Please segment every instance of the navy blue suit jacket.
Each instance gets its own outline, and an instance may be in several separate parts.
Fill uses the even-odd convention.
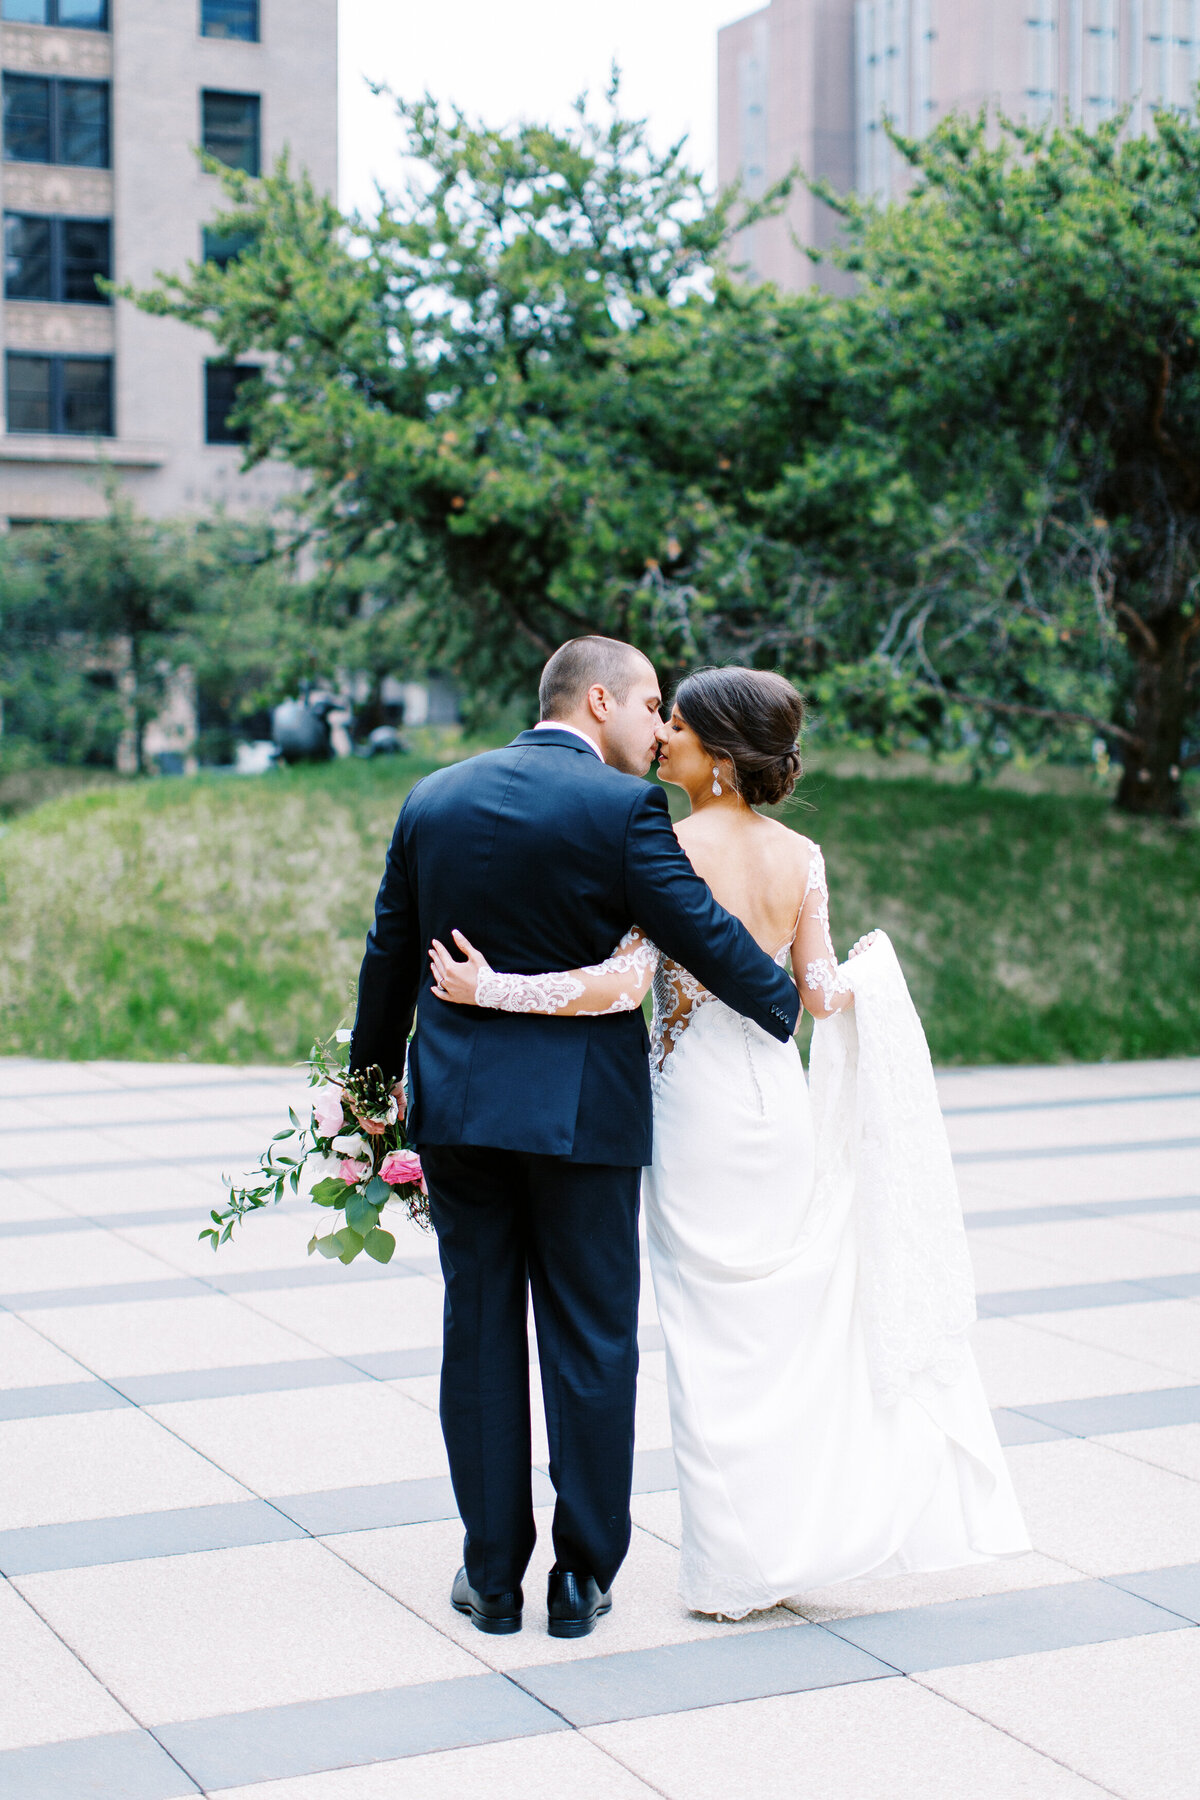
[[[377,1064],[390,1076],[400,1075],[415,1009],[417,1023],[409,1060],[412,1135],[418,1144],[491,1146],[609,1165],[642,1165],[652,1158],[647,1033],[641,1011],[590,1018],[512,1014],[444,1003],[432,995],[427,953],[433,936],[452,947],[451,929],[460,928],[495,968],[524,974],[570,969],[603,961],[634,923],[723,1000],[784,1041],[795,1028],[799,1005],[795,984],[714,899],[675,840],[663,790],[611,768],[568,731],[525,731],[510,745],[440,770],[416,784],[403,806],[390,847],[360,976],[351,1067]]]

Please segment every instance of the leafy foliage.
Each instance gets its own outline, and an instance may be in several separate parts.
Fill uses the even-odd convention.
[[[309,477],[313,522],[335,555],[370,554],[375,596],[405,609],[405,633],[431,662],[455,668],[468,686],[505,694],[527,690],[544,657],[565,637],[598,628],[634,637],[679,662],[695,654],[687,598],[666,589],[659,572],[682,561],[691,523],[707,528],[719,517],[695,471],[734,489],[732,458],[717,446],[734,440],[755,383],[736,374],[733,342],[722,353],[735,382],[713,418],[694,404],[699,370],[685,369],[692,337],[710,327],[707,275],[732,226],[732,196],[710,205],[678,150],[653,154],[641,126],[618,115],[613,88],[608,123],[595,123],[581,106],[577,127],[565,134],[530,125],[491,132],[426,101],[398,106],[409,154],[428,177],[372,220],[346,220],[284,161],[259,182],[224,171],[233,204],[220,229],[249,233],[256,247],[221,271],[210,263],[167,277],[140,304],[204,326],[232,357],[256,351],[271,358],[262,386],[245,404],[253,457],[282,456]],[[721,303],[742,310],[725,284]]]
[[[740,287],[725,268],[732,227],[749,216],[733,194],[711,203],[677,150],[655,157],[640,125],[621,118],[614,89],[604,124],[582,109],[572,130],[487,130],[428,101],[398,106],[406,152],[424,175],[373,219],[346,220],[284,161],[262,181],[223,172],[232,205],[220,224],[254,243],[238,261],[167,276],[139,303],[207,328],[229,354],[264,356],[264,382],[244,389],[252,457],[283,456],[306,475],[312,527],[334,558],[367,559],[375,648],[389,635],[484,693],[528,692],[538,664],[563,637],[595,629],[633,638],[669,676],[703,657],[783,667],[849,729],[885,747],[917,736],[934,750],[975,736],[984,760],[1025,742],[1085,757],[1096,734],[1121,754],[1125,808],[1175,814],[1196,728],[1197,545],[1200,528],[1200,379],[1196,351],[1200,123],[1159,113],[1153,137],[1125,140],[1119,120],[1095,132],[948,118],[923,143],[900,143],[914,174],[904,203],[883,207],[821,190],[843,216],[856,293],[842,299]]]
[[[0,540],[0,690],[6,732],[53,762],[112,765],[123,742],[134,769],[144,768],[146,727],[161,710],[177,671],[186,668],[208,708],[231,720],[277,697],[330,648],[328,640],[305,629],[305,590],[291,581],[271,530],[260,524],[227,520],[157,521],[141,518],[116,487],[109,485],[107,514],[97,520],[33,528]]]

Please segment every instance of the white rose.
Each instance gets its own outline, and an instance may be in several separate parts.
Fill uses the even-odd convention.
[[[337,1156],[354,1160],[372,1160],[372,1152],[365,1138],[357,1133],[338,1137],[333,1140],[332,1149]]]

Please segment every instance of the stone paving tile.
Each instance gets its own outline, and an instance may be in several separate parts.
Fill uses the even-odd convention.
[[[35,1295],[39,1290],[68,1288],[74,1286],[154,1281],[172,1273],[162,1262],[111,1232],[96,1229],[61,1235],[5,1239],[1,1280],[6,1295]]]
[[[252,1221],[215,1254],[209,1243],[200,1241],[199,1231],[210,1222],[202,1211],[192,1207],[181,1220],[138,1223],[135,1215],[128,1215],[121,1228],[123,1239],[156,1258],[173,1271],[197,1276],[224,1284],[228,1276],[264,1270],[304,1270],[321,1265],[306,1250],[312,1234],[312,1208],[298,1201],[286,1211],[271,1211]]]
[[[1067,1440],[1010,1450],[1009,1465],[1034,1546],[1040,1552],[1093,1576],[1200,1561],[1200,1486],[1166,1469],[1121,1454],[1095,1442]]]
[[[1164,1299],[1119,1307],[1038,1314],[1036,1320],[1038,1328],[1170,1370],[1180,1375],[1200,1379],[1200,1318],[1192,1301]]]
[[[303,1540],[22,1577],[14,1583],[41,1615],[121,1702],[146,1725],[202,1718],[481,1673],[483,1664],[314,1541]]]
[[[1124,1393],[1177,1385],[1170,1372],[1156,1365],[1071,1340],[1041,1329],[1036,1318],[981,1318],[972,1333],[972,1343],[985,1389],[993,1407],[1020,1407],[1046,1401],[1089,1398],[1101,1394]]]
[[[201,1785],[278,1800],[419,1800],[479,1784],[489,1799],[577,1790],[616,1800],[651,1791],[703,1800],[721,1760],[708,1749],[690,1786],[666,1785],[600,1738],[642,1732],[677,1746],[669,1781],[679,1784],[713,1720],[745,1721],[716,1735],[732,1760],[718,1791],[772,1795],[773,1763],[761,1754],[773,1709],[797,1720],[785,1769],[797,1793],[795,1743],[804,1743],[804,1800],[1081,1797],[1099,1789],[950,1701],[860,1659],[890,1633],[910,1664],[932,1633],[978,1659],[1009,1631],[1004,1668],[1080,1654],[1070,1649],[1027,1650],[1118,1629],[1179,1635],[1169,1603],[1193,1616],[1200,1558],[1193,1526],[1199,1435],[1192,1324],[1200,1295],[1200,1160],[1194,1150],[1154,1148],[1197,1136],[1200,1062],[1121,1068],[952,1072],[941,1081],[958,1144],[983,1299],[1016,1310],[980,1323],[979,1360],[1036,1523],[1037,1553],[1011,1562],[831,1590],[732,1626],[686,1614],[674,1596],[678,1515],[652,1287],[644,1281],[635,1540],[611,1620],[577,1644],[548,1639],[542,1619],[549,1511],[527,1587],[527,1629],[517,1638],[484,1638],[452,1612],[446,1594],[461,1548],[436,1430],[436,1355],[442,1297],[432,1241],[399,1221],[397,1262],[420,1273],[315,1270],[304,1254],[304,1206],[258,1221],[219,1259],[194,1239],[205,1209],[222,1198],[219,1174],[285,1112],[295,1073],[19,1065],[44,1083],[0,1113],[0,1159],[37,1137],[41,1160],[16,1182],[0,1177],[0,1222],[29,1320],[0,1318],[0,1344],[20,1349],[8,1391],[12,1408],[97,1402],[105,1375],[146,1408],[24,1419],[0,1432],[42,1427],[52,1472],[79,1449],[53,1432],[92,1433],[104,1466],[94,1486],[75,1476],[74,1503],[103,1490],[106,1504],[0,1532],[0,1554],[26,1570],[15,1581],[108,1680],[110,1668],[191,1755]],[[97,1767],[108,1800],[158,1800],[194,1789],[113,1700],[118,1727],[66,1719],[73,1743],[0,1751],[0,1800],[66,1800]],[[180,1428],[217,1481],[209,1456],[279,1502],[275,1509],[232,1479],[220,1498],[137,1498],[155,1476],[138,1447],[109,1481],[109,1424],[127,1416],[190,1452],[153,1421]],[[575,1732],[510,1677],[563,1699],[576,1717],[661,1704],[689,1710]],[[829,1658],[860,1656],[851,1684],[778,1698],[735,1698],[828,1678]],[[75,1094],[67,1132],[96,1152],[87,1166],[65,1148],[47,1165],[44,1133]],[[491,1692],[509,1742],[470,1747]],[[665,1667],[690,1671],[665,1703],[654,1697]],[[836,1719],[826,1786],[820,1721]],[[387,1443],[385,1422],[400,1418],[412,1443]],[[438,1460],[417,1468],[426,1428]],[[1061,1430],[1104,1432],[1089,1443],[1059,1437]],[[284,1533],[332,1531],[326,1546]],[[81,1304],[47,1304],[70,1287]],[[132,1489],[118,1517],[108,1500]],[[1041,1154],[992,1157],[1019,1145]]]
[[[972,1230],[969,1239],[970,1254],[978,1293],[1032,1289],[1053,1282],[1055,1272],[1061,1275],[1061,1271],[1049,1272],[1041,1259],[1029,1251],[1016,1249],[1006,1242],[1001,1234],[995,1232],[984,1242],[980,1233]]]
[[[910,1681],[886,1680],[590,1728],[584,1733],[669,1800],[731,1800],[731,1796],[753,1796],[753,1800],[1098,1800],[1102,1790],[956,1705],[943,1703]]]
[[[1097,1153],[1068,1159],[1047,1157],[969,1164],[972,1192],[986,1190],[997,1196],[996,1203],[1011,1203],[1013,1194],[1019,1194],[1029,1203],[1042,1203],[1164,1196],[1195,1196],[1197,1189],[1197,1151],[1140,1149],[1134,1154]]]
[[[0,1174],[0,1221],[18,1221],[28,1219],[52,1220],[67,1217],[64,1209],[25,1182],[15,1181]]]
[[[99,1381],[86,1379],[62,1384],[45,1384],[32,1388],[0,1389],[0,1421],[46,1416],[110,1410],[132,1404],[114,1389]]]
[[[1200,1632],[1191,1630],[1015,1658],[1005,1662],[934,1671],[920,1677],[921,1683],[1126,1800],[1195,1800],[1200,1759],[1200,1710],[1195,1703],[1200,1684]]]
[[[1020,1127],[1019,1149],[1034,1159],[1042,1152],[1083,1144],[1088,1150],[1195,1137],[1200,1133],[1200,1089],[1182,1097],[1147,1097],[1118,1104],[1097,1105],[1091,1101],[1073,1106],[1036,1107],[1016,1113],[951,1112],[945,1123],[954,1156],[990,1151],[1011,1154],[1014,1148],[1014,1126]]]
[[[135,1730],[0,1753],[0,1800],[62,1800],[89,1795],[115,1800],[183,1800],[202,1791],[148,1733]]]
[[[757,1630],[704,1642],[671,1643],[584,1660],[528,1665],[513,1672],[513,1679],[571,1723],[581,1727],[830,1686],[895,1678],[893,1669],[860,1648],[819,1627],[795,1621],[784,1630]]]
[[[340,1355],[424,1347],[440,1341],[443,1303],[440,1279],[416,1276],[338,1285],[316,1290],[299,1289],[259,1292],[244,1296],[244,1303],[260,1316],[300,1335],[327,1354]]]
[[[460,1746],[566,1730],[561,1720],[511,1683],[491,1674],[473,1678],[426,1682],[399,1689],[386,1690],[159,1727],[157,1736],[209,1792],[262,1780],[268,1774],[296,1775]]]
[[[183,1440],[259,1494],[286,1494],[442,1475],[447,1467],[438,1417],[403,1397],[392,1385],[365,1380],[354,1385],[245,1395],[150,1406],[145,1410]]]
[[[524,1585],[525,1621],[521,1633],[503,1637],[480,1634],[449,1605],[450,1584],[461,1561],[462,1527],[456,1519],[401,1528],[331,1537],[326,1541],[347,1561],[491,1667],[503,1673],[531,1665],[555,1665],[671,1643],[721,1640],[750,1632],[795,1626],[795,1616],[782,1606],[735,1625],[688,1612],[677,1597],[677,1555],[659,1539],[635,1528],[627,1560],[621,1572],[612,1612],[587,1639],[551,1639],[546,1631],[546,1580],[554,1557],[550,1540],[551,1506],[535,1508],[539,1538]]]
[[[276,1363],[327,1354],[321,1347],[263,1317],[257,1308],[216,1293],[202,1292],[185,1300],[152,1299],[95,1307],[61,1307],[37,1311],[36,1329],[99,1377],[131,1377],[253,1363]]]
[[[90,1414],[11,1421],[0,1425],[0,1467],[5,1472],[0,1492],[0,1530],[150,1511],[174,1506],[205,1505],[246,1498],[246,1489],[144,1414],[131,1408]]]
[[[854,1617],[830,1623],[827,1629],[907,1675],[929,1669],[1176,1630],[1177,1615],[1124,1589],[1099,1580],[1078,1580],[1073,1583]]]
[[[1200,1384],[1181,1387],[1147,1390],[1128,1394],[1032,1404],[1013,1416],[1048,1426],[1047,1438],[1057,1434],[1098,1439],[1105,1433],[1125,1432],[1190,1424],[1200,1421]],[[1007,1441],[1014,1443],[1021,1440],[1012,1435]]]
[[[1200,1245],[1200,1200],[1191,1206],[1162,1206],[1157,1210],[1151,1205],[1138,1213],[1137,1222],[1142,1228],[1159,1232],[1169,1236],[1183,1237]]]
[[[1110,1577],[1112,1584],[1179,1614],[1193,1624],[1200,1624],[1200,1563],[1179,1567]]]
[[[37,1330],[10,1314],[0,1313],[0,1390],[70,1383],[86,1379],[88,1372],[78,1362],[51,1343]]]
[[[220,1164],[213,1162],[207,1179],[200,1168],[182,1168],[176,1164],[156,1164],[129,1157],[122,1168],[91,1167],[83,1177],[77,1172],[49,1173],[42,1169],[27,1179],[26,1185],[67,1213],[90,1215],[134,1210],[159,1211],[167,1200],[176,1205],[192,1200],[200,1217],[221,1200],[224,1191],[220,1179]]]
[[[646,1800],[656,1792],[584,1736],[574,1732],[558,1733],[460,1749],[247,1787],[209,1790],[221,1800],[399,1800],[449,1800],[474,1794],[484,1800],[564,1800],[564,1796],[577,1796],[579,1800]]]
[[[45,1743],[131,1729],[135,1721],[53,1633],[11,1585],[0,1582],[0,1641],[3,1645],[4,1699],[0,1712],[0,1752]],[[0,1795],[4,1791],[0,1773]]]
[[[1034,1552],[944,1571],[847,1582],[797,1596],[787,1603],[798,1615],[812,1622],[832,1622],[841,1619],[1079,1581],[1079,1571],[1063,1562]]]
[[[1098,1436],[1095,1441],[1132,1458],[1154,1464],[1200,1482],[1200,1424],[1186,1424],[1146,1430],[1117,1432]]]
[[[1144,1228],[1136,1218],[1093,1218],[1089,1216],[1074,1221],[986,1229],[972,1234],[975,1243],[985,1245],[994,1242],[1034,1257],[1048,1269],[1062,1269],[1060,1280],[1135,1280],[1196,1270],[1197,1262],[1195,1242]]]
[[[268,1543],[306,1536],[305,1529],[277,1507],[257,1498],[247,1498],[222,1504],[194,1507],[173,1507],[166,1510],[0,1532],[0,1572],[9,1577],[141,1560],[250,1544]]]

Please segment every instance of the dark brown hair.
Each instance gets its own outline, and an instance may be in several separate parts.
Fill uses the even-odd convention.
[[[730,758],[738,792],[750,805],[772,805],[790,796],[802,771],[799,739],[804,720],[804,702],[783,675],[735,666],[699,669],[683,679],[675,695],[675,705],[704,748],[714,759]]]
[[[592,685],[603,684],[618,705],[623,705],[642,666],[651,667],[644,655],[630,644],[598,635],[570,639],[557,649],[543,669],[539,687],[539,712],[543,721],[562,718],[578,708]]]

